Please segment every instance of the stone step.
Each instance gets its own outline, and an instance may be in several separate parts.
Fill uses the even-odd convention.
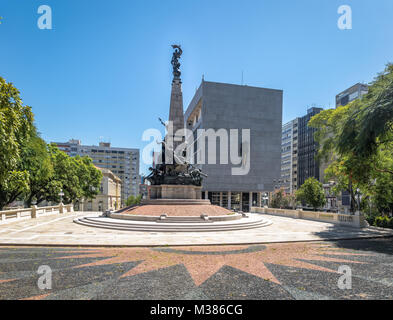
[[[174,225],[178,225],[185,228],[208,228],[217,226],[224,227],[228,227],[250,225],[264,223],[269,221],[265,219],[247,221],[232,223],[212,223],[209,225],[205,225],[202,220],[198,223],[192,222],[194,223],[186,222],[168,222],[167,225],[160,225],[160,222],[154,222],[140,223],[142,222],[137,223],[133,223],[128,221],[123,223],[118,220],[108,218],[106,219],[98,220],[95,218],[85,217],[81,219],[83,219],[93,223],[103,224],[107,225],[130,226],[144,226],[148,225],[154,228],[169,228]],[[168,224],[171,223],[172,225]]]
[[[239,230],[263,227],[271,224],[271,222],[265,219],[250,222],[238,223],[229,223],[201,224],[200,226],[193,224],[192,225],[188,224],[159,224],[147,223],[145,224],[109,222],[99,221],[87,218],[74,219],[74,222],[86,226],[95,227],[125,231],[133,231],[156,232],[203,232],[226,231]]]
[[[151,231],[184,232],[189,232],[212,231],[237,230],[255,228],[263,227],[267,223],[261,223],[247,224],[235,226],[215,226],[211,228],[200,228],[190,227],[186,228],[182,226],[174,226],[163,228],[164,227],[142,226],[135,226],[137,225],[125,226],[113,225],[94,223],[86,221],[80,221],[83,223],[90,226],[95,227],[101,227],[109,229],[125,230],[132,231]]]
[[[87,226],[91,227],[95,227],[113,230],[126,231],[131,231],[154,232],[209,232],[228,231],[232,231],[249,229],[263,227],[268,225],[263,224],[259,225],[247,225],[239,227],[225,228],[219,227],[212,229],[195,229],[173,228],[153,228],[148,227],[140,228],[130,228],[132,227],[127,228],[116,226],[117,227],[112,226],[108,226],[100,225],[78,221],[77,223]]]

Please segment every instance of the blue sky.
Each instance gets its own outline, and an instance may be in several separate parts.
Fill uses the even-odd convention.
[[[335,94],[356,83],[371,81],[377,72],[382,71],[386,63],[393,60],[393,1],[389,0],[241,0],[156,0],[146,1],[114,0],[110,1],[96,0],[0,0],[0,14],[3,18],[0,28],[0,76],[14,83],[21,91],[24,102],[33,107],[37,127],[46,141],[63,141],[73,138],[81,139],[83,144],[98,144],[100,139],[111,141],[113,146],[142,148],[146,143],[141,141],[142,131],[154,127],[161,128],[157,117],[168,118],[171,77],[171,43],[180,43],[184,51],[181,61],[184,102],[186,108],[201,80],[203,73],[207,81],[226,82],[240,84],[243,70],[245,84],[284,90],[283,122],[304,114],[308,106],[334,107]],[[337,28],[338,6],[351,5],[353,13],[353,30],[341,30]],[[52,7],[53,30],[41,30],[37,28],[38,7],[45,4]]]

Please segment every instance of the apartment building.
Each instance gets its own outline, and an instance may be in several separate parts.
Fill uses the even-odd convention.
[[[283,189],[287,193],[293,193],[297,188],[297,159],[298,137],[298,118],[290,121],[283,125],[282,129],[281,152],[281,175],[280,179],[275,181],[276,182],[275,189]]]
[[[355,100],[360,98],[366,94],[367,94],[369,89],[367,84],[358,83],[336,95],[336,108],[340,106],[344,106]]]

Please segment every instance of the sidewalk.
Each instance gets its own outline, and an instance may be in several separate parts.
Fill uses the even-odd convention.
[[[393,230],[369,227],[364,229],[346,228],[328,223],[297,219],[268,215],[262,215],[273,222],[270,226],[254,229],[234,231],[191,233],[161,232],[146,232],[116,231],[83,226],[73,223],[74,218],[89,215],[96,215],[100,213],[73,212],[62,215],[48,216],[37,219],[21,221],[0,226],[0,245],[70,246],[127,246],[202,245],[245,244],[312,241],[384,237],[393,236]]]

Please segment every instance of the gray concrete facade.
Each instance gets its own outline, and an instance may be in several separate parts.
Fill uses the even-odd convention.
[[[232,168],[240,166],[231,163],[225,164],[220,164],[219,152],[217,152],[217,164],[201,164],[201,169],[209,176],[203,180],[203,191],[220,193],[220,204],[231,201],[223,200],[222,192],[226,193],[226,197],[231,198],[231,193],[240,193],[240,205],[243,198],[242,194],[248,194],[260,200],[260,196],[249,194],[274,191],[274,184],[273,180],[280,176],[282,112],[283,90],[270,89],[240,85],[202,81],[187,109],[184,116],[187,128],[194,131],[194,140],[197,136],[197,129],[212,129],[216,131],[220,129],[238,129],[239,150],[240,150],[241,134],[241,129],[250,129],[250,169],[247,175],[232,175]],[[219,151],[219,139],[217,139],[217,151]]]

